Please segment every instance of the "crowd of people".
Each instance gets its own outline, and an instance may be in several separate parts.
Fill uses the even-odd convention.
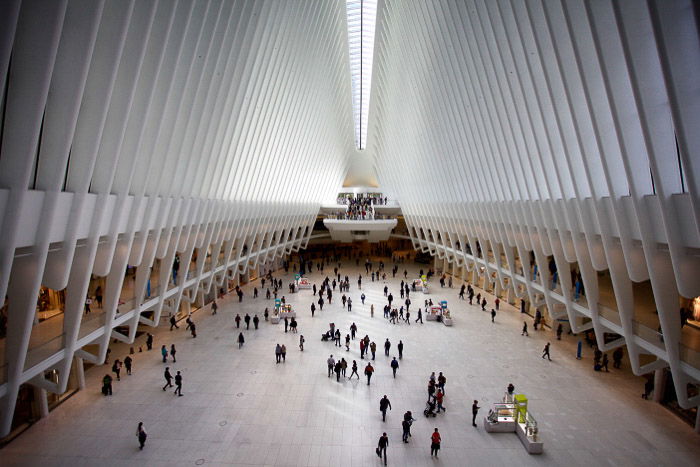
[[[337,202],[338,204],[342,204],[350,206],[362,206],[385,205],[388,203],[388,198],[380,194],[359,193],[355,194],[345,194],[338,197]]]
[[[403,366],[404,338],[394,345],[389,337],[371,339],[366,331],[361,333],[357,322],[353,321],[347,330],[340,330],[333,322],[321,336],[321,341],[333,344],[337,350],[326,359],[327,377],[336,379],[336,383],[364,379],[369,387],[373,379],[388,377],[390,368],[392,380],[400,376],[399,369]],[[350,276],[342,272],[344,267],[338,256],[333,267],[333,276],[326,276],[319,285],[313,284],[311,291],[314,299],[311,305],[311,317],[315,317],[316,303],[321,311],[325,303],[332,304],[336,288],[341,295],[342,310],[352,313],[353,307]],[[411,293],[415,291],[415,282],[408,283],[406,269],[397,291],[390,291],[388,284],[383,287],[384,296],[383,315],[388,325],[411,324]],[[439,371],[430,373],[427,383],[427,401],[423,412],[426,417],[434,417],[446,412],[446,375]],[[460,286],[458,297],[485,310],[489,303],[486,296],[467,283]],[[245,342],[244,331],[249,331],[251,322],[257,331],[261,321],[257,314],[236,313],[234,319],[236,331],[245,323],[245,329],[238,333],[239,350]],[[174,395],[183,396],[183,370],[172,371],[166,366],[163,375],[165,382],[162,391],[174,388]],[[365,272],[373,282],[387,279],[384,261],[379,261],[377,266],[368,258],[364,262]],[[259,280],[262,288],[269,284],[274,292],[267,288],[266,299],[276,298],[283,283],[269,272]],[[121,360],[114,360],[112,367],[116,380],[120,381],[122,365],[130,376],[134,360],[130,355]],[[411,426],[414,421],[411,410],[406,410],[401,421],[403,443],[408,443],[411,436]],[[330,257],[293,266],[295,271],[303,268],[312,271],[315,263],[317,273],[330,265]],[[594,370],[608,371],[608,356],[596,348],[594,354]],[[380,438],[375,452],[386,464],[389,439],[385,431]],[[274,351],[276,364],[286,364],[287,348],[285,342],[276,342]],[[169,357],[176,364],[177,349],[173,344],[161,346],[162,362],[167,365]],[[431,456],[437,456],[441,443],[441,433],[436,427],[430,437]],[[386,422],[388,412],[393,409],[388,395],[384,395],[379,402],[382,421]],[[284,318],[284,332],[298,333],[299,323],[295,317],[290,319]],[[107,373],[103,379],[103,394],[112,395],[113,378]],[[140,450],[144,447],[147,435],[142,422],[137,429]],[[357,290],[361,303],[365,305],[366,296],[362,288],[362,274],[357,276]],[[620,368],[623,356],[622,349],[618,347],[613,354],[614,368]],[[500,299],[495,297],[491,305],[491,322],[500,308]],[[472,426],[477,427],[476,418],[480,408],[476,399],[472,405]],[[453,287],[453,279],[442,274],[439,280],[441,287]],[[414,323],[423,324],[423,310],[417,306]],[[194,339],[196,336],[196,326],[189,315],[186,321]],[[549,341],[542,350],[542,358],[551,360]],[[148,334],[146,339],[147,351],[153,350],[153,335]],[[534,317],[535,330],[543,327],[541,314]],[[384,349],[384,359],[377,360],[378,342]],[[299,335],[299,351],[304,352],[305,337]],[[172,316],[170,330],[179,329],[178,321]],[[557,340],[561,340],[563,330],[561,324],[556,329]],[[218,305],[214,299],[211,308],[212,314],[217,314]],[[374,317],[375,303],[369,303],[370,317]],[[243,298],[242,288],[236,287],[239,303]],[[434,302],[429,297],[424,303],[426,311]],[[392,278],[397,276],[398,266],[391,268]],[[262,316],[268,321],[269,311],[266,307]],[[526,320],[521,334],[528,336]],[[581,341],[576,356],[581,359]],[[354,265],[359,266],[360,258],[356,256]],[[257,298],[257,286],[252,297]],[[398,304],[394,292],[401,298]],[[226,295],[220,291],[219,299]],[[360,356],[353,358],[355,350]],[[363,379],[358,373],[363,370]],[[428,270],[429,276],[435,273]]]

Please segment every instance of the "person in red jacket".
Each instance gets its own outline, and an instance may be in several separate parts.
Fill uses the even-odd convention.
[[[364,371],[364,372],[367,377],[367,385],[370,385],[370,382],[374,369],[371,365],[372,364],[368,362],[368,363]]]
[[[441,437],[438,431],[438,428],[434,428],[434,432],[431,436],[431,458],[433,455],[437,457],[439,449],[440,449]]]

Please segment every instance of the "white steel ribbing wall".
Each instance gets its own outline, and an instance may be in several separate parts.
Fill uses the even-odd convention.
[[[58,394],[65,391],[74,356],[102,363],[111,338],[133,343],[138,323],[157,324],[168,300],[176,311],[181,300],[192,300],[241,272],[305,246],[322,199],[333,198],[343,179],[353,147],[353,129],[344,4],[335,1],[289,2],[249,0],[9,0],[0,4],[0,72],[3,108],[2,147],[0,154],[0,296],[9,296],[8,342],[0,380],[0,437],[8,434],[19,386],[26,382]],[[27,357],[39,286],[66,291],[64,327],[57,350],[37,363]],[[106,277],[103,326],[84,337],[79,334],[85,297],[92,274]],[[198,248],[195,275],[181,274],[176,287],[146,300],[145,292],[151,266],[160,259],[161,283],[166,285],[176,253],[187,266]],[[116,314],[126,266],[137,266],[135,309]],[[42,374],[49,369],[58,369],[59,384],[47,381]],[[100,344],[97,356],[81,349],[87,344]],[[128,326],[128,336],[113,330],[118,326]],[[140,315],[146,310],[155,312],[152,320]],[[208,251],[213,261],[205,266]]]
[[[689,400],[685,387],[690,380],[700,381],[700,367],[680,344],[679,296],[700,296],[700,79],[700,45],[698,41],[697,12],[691,0],[656,1],[620,0],[480,0],[425,2],[383,1],[378,4],[376,53],[368,146],[373,152],[380,183],[399,198],[415,246],[488,279],[495,273],[497,285],[534,302],[540,294],[552,317],[568,317],[576,332],[594,327],[602,351],[626,344],[636,374],[670,366],[681,406],[698,406],[698,397]],[[644,335],[635,322],[632,282],[651,281],[662,334]],[[584,307],[574,301],[569,272],[561,272],[562,293],[549,290],[548,257],[552,255],[559,271],[569,271],[573,262],[580,269],[589,305]],[[610,271],[619,315],[612,321],[600,315],[597,271]],[[542,282],[530,278],[530,251],[539,267]],[[623,338],[607,345],[602,339],[605,331],[618,332]],[[639,354],[654,354],[659,360],[642,366]],[[592,322],[581,326],[581,317],[590,317]],[[516,251],[524,273],[516,268]],[[484,254],[479,258],[477,242]]]

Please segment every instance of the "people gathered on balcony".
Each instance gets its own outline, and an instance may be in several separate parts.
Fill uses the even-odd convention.
[[[374,205],[386,205],[388,201],[388,198],[379,194],[357,193],[359,194],[342,194],[338,197],[337,202],[338,204],[342,204],[350,206],[359,206],[370,207]]]

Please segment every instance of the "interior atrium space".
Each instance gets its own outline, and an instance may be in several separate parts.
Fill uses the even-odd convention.
[[[3,0],[0,5],[0,466],[190,466],[194,465],[339,466],[698,466],[700,455],[700,5],[689,0]]]

